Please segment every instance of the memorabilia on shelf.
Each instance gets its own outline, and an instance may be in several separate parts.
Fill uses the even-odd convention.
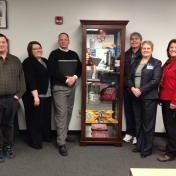
[[[86,110],[86,114],[87,113],[91,115],[91,117],[88,116],[87,120],[86,118],[86,123],[117,123],[119,122],[115,119],[111,117],[111,114],[115,113],[114,112],[113,110],[109,110],[105,112],[105,110],[98,111],[92,110]]]
[[[108,138],[109,137],[109,133],[106,131],[92,131],[91,133],[92,137],[97,138],[95,137],[100,138]]]
[[[103,42],[108,36],[104,30],[99,30],[99,34],[97,36],[98,42]]]
[[[108,129],[106,124],[91,124],[91,130],[94,131],[107,131]]]
[[[118,80],[119,75],[118,75],[117,71],[116,73],[112,72],[107,72],[109,73],[100,73],[100,82],[102,83],[106,83],[117,82]]]
[[[100,100],[103,101],[112,101],[116,100],[117,96],[117,88],[114,86],[109,86],[105,88],[103,88],[100,92]]]
[[[109,43],[104,43],[102,47],[103,49],[107,48],[111,48],[112,49],[116,47],[117,46],[113,43],[107,42]]]

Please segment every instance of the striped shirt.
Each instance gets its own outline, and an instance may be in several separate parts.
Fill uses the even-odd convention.
[[[19,98],[21,98],[24,93],[26,89],[24,75],[21,62],[20,61],[17,57],[10,54],[7,54],[7,56],[4,60],[0,55],[0,96],[16,95]]]

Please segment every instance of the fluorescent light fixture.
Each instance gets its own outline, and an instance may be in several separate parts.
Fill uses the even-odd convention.
[[[85,29],[88,31],[98,31],[98,29]]]

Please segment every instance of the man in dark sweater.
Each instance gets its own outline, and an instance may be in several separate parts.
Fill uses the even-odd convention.
[[[130,72],[131,68],[131,66],[137,57],[142,55],[141,54],[140,48],[141,46],[142,38],[141,34],[137,32],[133,32],[130,36],[130,43],[131,47],[125,52],[125,56],[124,75],[125,78],[124,83],[125,81],[124,90],[124,106],[126,121],[126,134],[124,138],[123,139],[124,142],[130,142],[132,139],[132,143],[135,144],[137,143],[136,136],[135,118],[134,116],[132,100],[132,94],[128,87],[127,78]]]
[[[25,82],[24,75],[21,62],[16,56],[9,54],[8,49],[8,40],[5,35],[1,34],[0,35],[0,163],[5,161],[5,157],[4,156],[11,159],[15,157],[15,154],[12,149],[13,143],[13,121],[18,105],[18,99],[20,99],[24,93],[26,88],[25,87]]]
[[[74,103],[75,91],[75,83],[77,79],[81,76],[82,72],[82,65],[76,52],[73,51],[68,49],[68,47],[69,43],[70,43],[68,34],[62,32],[59,36],[58,40],[59,48],[51,52],[48,61],[48,66],[49,70],[52,80],[52,90],[54,102],[55,110],[55,118],[57,130],[57,141],[59,148],[59,152],[62,156],[66,156],[68,154],[66,149],[65,142],[73,142],[76,141],[67,135],[67,134],[70,121],[72,114],[73,107]]]

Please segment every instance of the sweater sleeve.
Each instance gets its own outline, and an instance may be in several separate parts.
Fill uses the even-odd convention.
[[[175,74],[174,79],[174,83],[173,84],[175,87],[173,90],[174,90],[171,102],[172,104],[176,105],[176,73]]]
[[[27,90],[31,91],[36,90],[37,90],[37,85],[35,77],[36,77],[36,71],[34,66],[30,60],[26,59],[25,61],[24,59],[23,66],[23,67],[25,78]]]
[[[51,77],[59,82],[65,83],[67,79],[65,76],[58,72],[58,57],[60,57],[56,55],[58,54],[54,51],[50,53],[48,60],[48,69],[51,76]]]
[[[19,77],[19,89],[17,93],[16,91],[16,96],[19,98],[21,98],[24,93],[25,93],[26,89],[25,80],[23,68],[21,62],[20,60],[20,62]]]
[[[175,90],[172,100],[171,99],[171,104],[172,104],[176,105],[176,90]]]
[[[82,64],[76,52],[78,62],[77,65],[77,67],[75,75],[79,77],[78,78],[82,75]]]

